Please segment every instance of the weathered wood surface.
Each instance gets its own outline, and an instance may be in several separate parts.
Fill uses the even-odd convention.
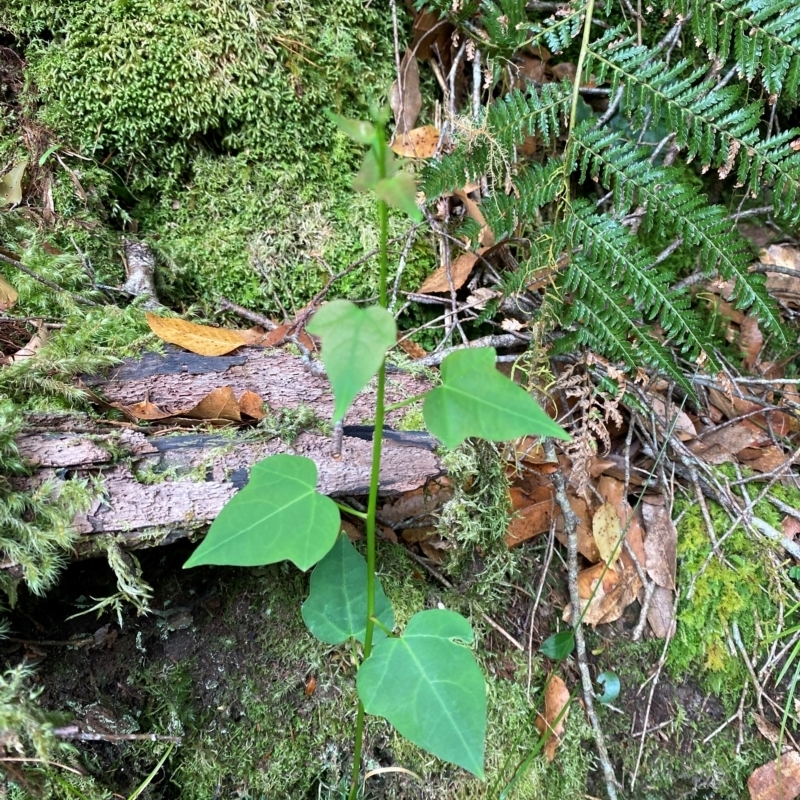
[[[79,414],[29,415],[27,428],[16,438],[22,455],[37,467],[32,481],[96,478],[101,489],[87,513],[77,516],[74,523],[81,535],[76,553],[80,557],[92,556],[102,549],[102,536],[112,535],[127,548],[156,546],[204,531],[225,504],[246,483],[252,464],[275,453],[293,453],[314,459],[319,471],[318,491],[332,496],[363,495],[368,491],[372,445],[372,429],[358,424],[374,417],[374,388],[369,388],[359,396],[347,416],[340,457],[333,456],[331,439],[316,432],[303,432],[291,444],[259,434],[258,429],[203,433],[192,429],[99,422]],[[327,381],[308,372],[300,358],[286,353],[245,348],[240,356],[206,358],[171,350],[164,356],[148,354],[138,361],[128,360],[102,377],[85,378],[85,384],[109,403],[134,404],[146,399],[164,409],[187,408],[218,387],[231,386],[237,397],[246,390],[258,393],[273,410],[309,405],[320,418],[330,418],[334,403]],[[395,495],[415,489],[443,473],[433,440],[426,434],[388,432],[381,467],[381,494]],[[390,375],[388,403],[424,392],[429,387],[423,380],[401,373]],[[404,410],[389,415],[388,424],[400,418]]]
[[[96,376],[84,379],[86,386],[112,404],[132,405],[146,399],[165,411],[190,408],[215,389],[230,385],[237,398],[246,390],[255,392],[274,410],[285,408],[294,409],[302,405],[311,406],[319,418],[330,419],[333,411],[334,399],[327,378],[312,375],[301,358],[279,349],[267,349],[255,347],[242,348],[230,356],[205,357],[168,347],[164,355],[149,352],[137,360],[127,359],[104,376]],[[431,385],[422,379],[400,372],[390,372],[387,378],[387,405],[427,391]],[[358,425],[372,420],[375,412],[375,389],[374,384],[359,395],[345,417],[345,425]],[[391,425],[403,417],[404,409],[387,414],[387,424]]]

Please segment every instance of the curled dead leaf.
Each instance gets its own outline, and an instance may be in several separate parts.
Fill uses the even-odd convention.
[[[670,591],[675,589],[677,561],[677,532],[669,513],[665,507],[647,504],[643,504],[641,508],[646,531],[644,542],[645,560],[644,566],[648,575],[658,585]]]
[[[47,343],[48,337],[47,329],[40,323],[37,328],[36,332],[26,344],[13,355],[9,357],[9,363],[17,363],[31,358]]]
[[[390,104],[396,121],[398,135],[412,130],[422,107],[422,103],[418,63],[415,54],[407,48],[400,66],[400,86],[397,80],[393,83],[390,93]]]
[[[517,514],[510,524],[505,539],[507,546],[511,548],[539,534],[549,531],[553,517],[556,512],[554,489],[550,486],[542,486],[534,489],[530,496],[524,495],[520,492],[516,494],[512,489],[512,503],[516,508]],[[520,495],[525,499],[520,506]]]
[[[548,736],[544,746],[545,756],[548,762],[553,760],[557,748],[565,732],[568,715],[568,705],[570,701],[570,693],[564,681],[556,675],[552,673],[544,693],[544,714],[537,714],[536,726],[542,736]]]
[[[257,393],[247,390],[239,397],[239,409],[242,414],[254,419],[258,420],[262,419],[266,416],[264,410],[264,401]]]
[[[240,409],[232,388],[228,385],[212,391],[191,409],[181,412],[180,416],[188,418],[208,421],[219,420],[241,422]]]

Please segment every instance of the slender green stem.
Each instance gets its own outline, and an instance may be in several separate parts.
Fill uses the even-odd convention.
[[[385,408],[386,413],[396,410],[420,401],[425,397],[426,393],[422,393],[390,405]]]
[[[569,168],[572,161],[572,152],[574,145],[573,134],[577,121],[577,113],[583,69],[588,54],[595,0],[587,0],[585,14],[582,40],[576,68],[576,73],[573,85],[568,133],[568,139],[564,153],[564,181],[565,185],[564,194],[564,203],[568,205],[570,197],[570,172]]]
[[[359,511],[348,506],[344,504],[334,501],[339,510],[347,514],[363,519],[367,519],[367,513]]]
[[[371,478],[366,521],[367,543],[367,617],[364,644],[364,659],[370,657],[375,624],[376,518],[385,406],[386,369],[384,360],[378,372],[375,424],[373,443]],[[380,230],[380,247],[379,298],[380,305],[385,309],[388,304],[388,206],[382,200],[378,202]],[[353,768],[349,800],[357,800],[365,716],[364,704],[359,700],[356,725]],[[374,145],[379,177],[386,178],[386,142],[383,127],[380,123],[377,127]]]

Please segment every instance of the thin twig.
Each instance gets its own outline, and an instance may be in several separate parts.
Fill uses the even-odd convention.
[[[517,333],[488,336],[472,341],[465,345],[448,348],[417,360],[413,363],[423,366],[435,366],[439,364],[449,355],[454,352],[470,348],[486,347],[503,348],[511,347],[526,344],[530,341],[530,335],[517,332]]]
[[[578,568],[578,551],[577,528],[579,521],[567,497],[566,478],[560,469],[551,474],[551,478],[555,491],[556,501],[561,510],[564,528],[568,543],[568,570],[571,611],[578,666],[581,675],[585,708],[593,730],[599,759],[603,771],[607,793],[610,800],[616,800],[618,783],[609,757],[601,727],[594,706],[594,691],[586,657],[586,648],[581,619],[580,597],[577,580]],[[551,440],[546,439],[544,446],[545,454],[548,461],[556,462],[555,449]]]

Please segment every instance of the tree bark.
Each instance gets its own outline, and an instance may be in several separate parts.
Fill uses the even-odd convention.
[[[231,497],[246,484],[251,466],[271,454],[292,453],[314,459],[319,471],[318,491],[331,496],[364,495],[368,492],[375,390],[370,386],[357,397],[346,417],[341,454],[334,455],[331,438],[313,430],[303,431],[290,443],[268,434],[256,426],[217,431],[186,429],[187,420],[160,420],[156,425],[95,419],[83,414],[30,414],[17,442],[22,454],[36,469],[27,482],[32,486],[47,480],[97,480],[99,490],[88,512],[77,516],[73,522],[80,535],[74,554],[81,559],[103,552],[102,537],[112,536],[125,548],[151,547],[202,534]],[[308,406],[320,420],[330,420],[334,400],[327,379],[310,374],[301,358],[282,351],[246,347],[226,357],[201,357],[168,347],[164,355],[149,353],[138,360],[127,359],[104,376],[84,377],[83,383],[102,405],[124,407],[147,400],[165,411],[192,408],[211,391],[229,385],[238,399],[244,391],[256,392],[272,411]],[[427,433],[387,431],[381,470],[381,494],[391,496],[416,489],[442,474],[442,464],[434,452],[435,442]],[[388,378],[388,405],[426,391],[431,384],[405,373],[393,371]],[[390,412],[386,424],[396,424],[408,409]]]

